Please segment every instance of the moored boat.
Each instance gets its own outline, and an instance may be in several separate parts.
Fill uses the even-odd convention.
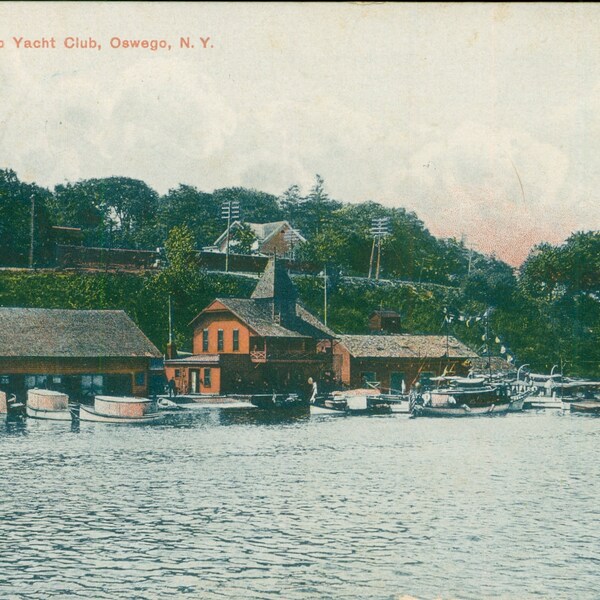
[[[590,400],[586,401],[575,401],[570,404],[570,410],[573,412],[589,413],[596,414],[600,414],[600,401],[596,400]]]
[[[79,421],[111,423],[121,424],[138,423],[152,423],[160,421],[166,416],[164,412],[159,412],[155,401],[148,398],[104,396],[96,396],[94,402],[94,408],[81,404],[79,412]]]
[[[71,415],[68,405],[69,399],[67,395],[53,390],[37,389],[30,389],[27,394],[26,409],[26,413],[29,418],[63,421],[71,421]]]
[[[270,394],[256,394],[251,396],[250,400],[251,404],[260,409],[273,410],[291,410],[309,406],[308,405],[308,401],[298,394],[292,393],[274,393]]]
[[[392,412],[390,404],[378,390],[370,389],[357,389],[333,393],[323,397],[317,397],[310,407],[311,414],[337,414],[341,415],[348,414],[353,415],[376,414],[388,414]]]
[[[13,394],[8,395],[5,391],[0,391],[0,414],[5,414],[7,419],[23,417],[25,413],[25,405],[17,401],[16,396]]]
[[[500,414],[509,412],[511,400],[509,392],[505,386],[488,384],[483,378],[441,377],[434,380],[438,383],[438,387],[424,392],[417,398],[412,410],[413,416],[446,417],[461,417]]]

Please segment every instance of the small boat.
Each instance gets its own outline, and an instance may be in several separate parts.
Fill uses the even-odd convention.
[[[147,399],[148,398],[104,396],[96,396],[94,402],[94,407],[80,404],[79,415],[79,421],[110,423],[124,424],[137,423],[154,423],[162,420],[166,416],[165,412],[158,412],[155,400]]]
[[[23,417],[25,414],[25,405],[17,400],[15,394],[7,395],[6,392],[0,391],[0,414],[5,414],[7,419],[11,419]]]
[[[32,418],[39,419],[63,421],[71,421],[71,415],[68,404],[69,400],[67,395],[53,390],[37,389],[29,389],[27,394],[26,409],[27,417]]]
[[[524,410],[525,402],[531,393],[526,391],[519,394],[513,395],[510,396],[509,408],[508,409],[509,412],[520,412]]]
[[[577,401],[570,403],[570,410],[573,412],[589,413],[596,414],[600,414],[600,401],[596,400],[589,401]]]
[[[510,394],[506,386],[489,384],[482,378],[440,377],[433,380],[438,382],[439,387],[424,392],[417,397],[412,410],[413,416],[446,417],[462,417],[497,414],[505,414],[509,411],[511,399]]]
[[[296,393],[273,393],[271,394],[255,394],[250,397],[250,403],[254,406],[260,409],[271,410],[291,410],[308,406],[308,401]]]
[[[357,389],[333,393],[323,397],[318,397],[310,407],[310,411],[312,415],[325,414],[336,414],[340,415],[345,414],[355,415],[374,414],[388,414],[392,412],[391,404],[385,400],[385,396],[373,389]]]

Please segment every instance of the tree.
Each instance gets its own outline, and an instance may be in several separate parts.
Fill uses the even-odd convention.
[[[230,244],[232,251],[243,254],[251,254],[253,250],[253,246],[257,239],[257,237],[254,232],[248,224],[242,223],[232,231],[230,239]]]
[[[244,221],[254,223],[262,223],[283,220],[283,212],[280,207],[276,196],[253,189],[249,189],[240,187],[217,189],[213,193],[213,200],[220,206],[229,201],[239,201],[241,217]],[[222,231],[226,228],[222,227]]]
[[[169,190],[167,194],[160,199],[158,222],[161,244],[165,240],[167,232],[171,231],[174,227],[187,226],[192,233],[196,247],[200,248],[212,244],[223,231],[223,224],[221,218],[221,209],[214,195],[202,192],[190,185],[179,185],[179,187]]]
[[[33,255],[34,265],[44,264],[50,259],[51,246],[51,222],[47,207],[50,196],[50,191],[35,184],[27,184],[20,181],[16,173],[11,170],[0,170],[0,259],[4,266],[27,266],[29,262],[29,256],[31,240],[31,224],[32,206],[34,205]]]
[[[86,238],[86,243],[93,243],[104,247],[147,248],[155,247],[160,238],[157,227],[158,194],[142,181],[124,177],[111,177],[100,179],[91,179],[56,187],[52,206],[54,215],[65,224],[82,227]]]

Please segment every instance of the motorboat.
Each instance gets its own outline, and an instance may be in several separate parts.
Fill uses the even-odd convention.
[[[159,411],[157,405],[156,401],[147,398],[129,397],[105,396],[95,396],[93,407],[81,403],[79,411],[79,421],[122,424],[143,423],[153,423],[158,422],[164,419],[166,415],[166,411]]]
[[[30,418],[60,421],[71,421],[71,413],[68,406],[69,398],[66,394],[53,390],[39,389],[36,388],[28,390],[26,404],[26,415]]]
[[[432,380],[438,386],[423,392],[416,398],[412,410],[413,416],[418,417],[424,416],[435,417],[461,417],[500,414],[506,414],[510,410],[511,396],[507,386],[490,384],[483,378],[439,377]]]
[[[355,390],[337,391],[325,396],[317,397],[310,407],[311,415],[325,414],[352,415],[377,414],[388,414],[392,412],[391,405],[386,399],[378,390],[370,389],[353,389]]]
[[[254,406],[260,409],[271,410],[291,410],[303,407],[308,407],[308,401],[300,395],[295,393],[273,393],[271,394],[255,394],[250,397],[250,403]]]

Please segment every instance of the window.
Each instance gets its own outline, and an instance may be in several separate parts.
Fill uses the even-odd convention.
[[[53,376],[52,379],[52,383],[55,384],[61,384],[62,382],[62,377],[60,376]]]
[[[204,368],[204,374],[203,385],[206,389],[211,387],[211,369],[209,368]]]
[[[178,378],[179,378],[181,374],[181,370],[179,369],[175,369],[174,372],[174,376]]]
[[[29,389],[36,388],[41,389],[46,388],[47,382],[47,375],[26,375],[25,378],[25,387]]]
[[[0,376],[0,385],[6,385],[10,384],[10,377],[6,375],[2,375],[4,376]]]
[[[218,352],[222,352],[224,349],[224,333],[222,329],[219,329],[218,331],[217,350]]]
[[[209,331],[208,329],[204,329],[202,333],[202,351],[204,352],[208,352],[209,348]]]
[[[136,372],[135,375],[135,384],[138,388],[139,387],[145,386],[146,380],[146,376],[145,372]]]
[[[234,328],[233,333],[233,351],[239,351],[239,330]]]
[[[104,390],[104,377],[101,375],[82,375],[81,380],[81,390],[84,395],[88,395],[92,396],[98,394],[102,394]]]

